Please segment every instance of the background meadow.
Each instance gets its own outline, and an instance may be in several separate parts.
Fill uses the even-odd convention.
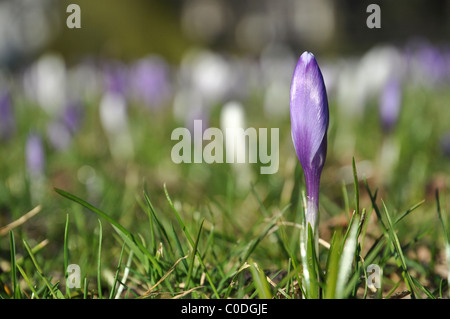
[[[65,24],[67,1],[3,1],[0,5],[0,66],[0,298],[297,298],[302,294],[314,297],[308,287],[301,287],[303,263],[300,250],[303,174],[291,141],[289,110],[290,81],[298,58],[304,51],[314,52],[327,85],[330,113],[327,160],[321,178],[319,234],[322,240],[316,262],[322,298],[448,298],[449,248],[447,214],[450,161],[450,47],[448,42],[450,1],[437,1],[426,6],[421,0],[407,6],[380,1],[382,29],[366,28],[366,4],[351,7],[347,1],[210,1],[135,1],[129,4],[118,1],[77,2],[81,7],[82,29],[68,29]],[[260,175],[260,164],[175,164],[170,157],[174,144],[170,134],[176,127],[192,128],[194,119],[202,119],[205,127],[223,127],[224,112],[231,103],[238,104],[245,117],[239,119],[245,128],[279,128],[279,169],[276,174]],[[372,292],[368,287],[366,268],[374,263],[383,269],[381,288]],[[67,265],[80,265],[81,288],[66,288]],[[350,257],[343,252],[352,238],[355,242]],[[356,238],[351,230],[356,220],[360,222]],[[344,260],[351,265],[347,273]]]

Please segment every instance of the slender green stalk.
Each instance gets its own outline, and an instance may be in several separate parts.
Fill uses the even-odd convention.
[[[338,277],[336,284],[336,292],[335,296],[338,299],[346,298],[345,291],[346,293],[346,285],[352,270],[352,264],[354,260],[354,256],[357,244],[357,237],[359,217],[356,216],[351,226],[351,229],[349,235],[346,240],[343,248],[342,253],[339,264],[339,268]]]
[[[11,279],[13,291],[13,295],[15,299],[20,299],[21,297],[20,291],[17,279],[17,273],[16,254],[15,243],[13,230],[10,230],[9,233],[10,241],[11,261]]]
[[[359,214],[360,210],[359,188],[359,181],[357,173],[355,161],[354,156],[352,159],[353,175],[354,179],[355,197],[355,201],[356,209],[355,207],[356,214]]]
[[[447,272],[448,296],[450,299],[450,238],[445,217],[445,214],[442,213],[441,208],[439,197],[439,192],[437,189],[435,195],[436,196],[437,210],[438,215],[444,236],[444,242],[446,258],[447,266]]]
[[[30,289],[32,293],[32,299],[37,298],[35,299],[40,299],[40,298],[36,290],[34,285],[31,282],[29,278],[25,272],[20,265],[17,264],[16,266],[19,271]]]
[[[54,291],[54,288],[48,280],[43,274],[42,270],[37,262],[37,261],[33,253],[31,248],[26,240],[24,238],[23,242],[24,246],[26,249],[37,271],[37,273],[41,279],[42,279],[49,290],[54,299],[58,299],[58,297],[58,296],[64,298],[63,297],[59,292],[57,297],[57,292]]]
[[[90,210],[108,221],[118,233],[127,243],[137,256],[139,256],[144,264],[147,260],[143,260],[144,256],[148,258],[160,276],[162,275],[162,270],[160,265],[154,256],[150,254],[140,241],[136,240],[132,233],[111,217],[107,214],[90,204],[76,196],[57,188],[54,188],[55,191],[62,196],[67,198],[73,201]]]
[[[272,296],[269,285],[267,281],[266,277],[263,272],[259,269],[257,267],[254,263],[250,267],[250,269],[256,290],[260,299],[270,299],[273,297]]]
[[[99,299],[102,299],[102,295],[101,276],[101,261],[102,243],[102,239],[103,233],[102,228],[102,224],[100,220],[98,220],[99,224],[99,232],[98,245],[97,264],[97,277],[98,293]]]
[[[115,275],[112,287],[110,292],[109,299],[113,299],[114,294],[116,289],[116,285],[118,281],[118,277],[119,275],[122,262],[123,255],[125,246],[125,242],[122,246],[118,264]]]
[[[164,190],[165,194],[170,206],[175,214],[176,217],[191,246],[192,247],[194,247],[194,242],[190,234],[188,229],[186,227],[174,205],[169,195],[165,183],[164,185]],[[210,276],[206,266],[201,256],[197,249],[198,258],[199,256],[199,261],[205,273],[205,275],[209,283],[210,284],[216,298],[220,300],[220,297],[215,285],[211,277]]]
[[[413,281],[409,273],[401,246],[393,225],[391,218],[386,206],[383,201],[383,205],[388,228],[389,239],[393,248],[393,250],[397,252],[397,258],[398,262],[402,269],[402,275],[408,288],[411,293],[411,297],[414,298],[416,297],[414,292],[415,286]]]
[[[191,261],[189,266],[187,278],[186,283],[186,288],[188,289],[189,287],[191,276],[194,265],[195,258],[197,251],[198,243],[200,238],[201,232],[203,225],[204,220],[202,220],[197,236],[196,240],[193,247],[191,255]]]
[[[68,271],[67,273],[69,263],[68,262],[68,253],[69,255],[68,248],[68,238],[69,218],[69,214],[67,214],[66,217],[65,229],[64,234],[64,267],[65,279],[67,283],[68,275]],[[71,294],[70,293],[70,288],[66,286],[66,294],[70,299]]]

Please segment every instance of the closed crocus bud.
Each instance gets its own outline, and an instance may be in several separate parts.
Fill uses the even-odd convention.
[[[325,162],[327,149],[327,131],[329,123],[329,114],[327,94],[322,74],[320,70],[314,55],[308,52],[304,52],[301,56],[295,68],[291,84],[290,99],[291,133],[296,153],[304,172],[306,184],[307,192],[306,225],[311,224],[313,231],[317,234],[316,230],[318,225],[319,186],[321,173]]]

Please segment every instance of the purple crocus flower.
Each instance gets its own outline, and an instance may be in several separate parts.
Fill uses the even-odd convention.
[[[15,123],[14,116],[11,103],[11,98],[8,92],[0,97],[0,139],[5,140],[9,139],[12,135],[15,129]]]
[[[389,79],[383,89],[381,97],[379,103],[379,108],[381,123],[382,127],[385,132],[390,132],[394,127],[397,121],[400,112],[401,104],[401,87],[399,79],[394,77]]]
[[[307,192],[306,225],[310,223],[314,231],[317,229],[318,223],[319,186],[321,173],[325,162],[327,149],[327,131],[329,123],[329,114],[327,94],[322,74],[313,53],[304,52],[299,59],[294,71],[291,86],[290,99],[291,132],[296,153],[304,172],[306,182]]]
[[[128,80],[128,71],[127,66],[119,62],[113,61],[109,61],[105,63],[103,70],[104,74],[104,85],[105,91],[112,92],[124,96],[127,94],[128,86],[127,82]]]
[[[157,56],[152,56],[140,60],[133,65],[130,78],[131,86],[134,94],[136,98],[145,103],[151,108],[158,108],[164,105],[170,97],[171,89],[169,66],[163,59]]]
[[[78,103],[74,102],[70,102],[65,109],[61,115],[60,118],[56,119],[47,125],[47,135],[50,145],[54,148],[58,150],[64,150],[69,147],[73,137],[79,129],[81,122],[82,112],[81,107]]]
[[[30,175],[35,176],[43,175],[45,163],[45,156],[43,144],[40,136],[36,133],[30,133],[27,138],[25,148],[26,166],[28,171]]]

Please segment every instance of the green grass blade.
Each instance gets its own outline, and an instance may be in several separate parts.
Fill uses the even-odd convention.
[[[191,247],[194,247],[194,242],[186,226],[182,220],[171,199],[168,193],[166,185],[164,183],[164,191],[169,205],[175,214],[176,218],[182,229],[182,230],[185,234],[185,236],[188,240],[191,245]],[[210,276],[207,268],[200,253],[199,253],[197,249],[197,254],[199,258],[199,261],[202,267],[206,277],[216,298],[220,300],[220,297],[217,291],[216,286],[212,280]]]
[[[92,205],[78,197],[74,195],[60,189],[56,188],[54,188],[55,191],[62,196],[67,198],[73,201],[90,210],[108,221],[109,223],[113,225],[124,234],[132,240],[134,240],[134,236],[126,229],[119,223],[112,218],[107,214]]]
[[[450,297],[450,239],[448,231],[448,227],[446,221],[445,216],[442,212],[439,197],[439,192],[437,189],[435,195],[436,197],[437,211],[439,219],[442,229],[444,237],[444,241],[445,251],[447,266],[447,278],[448,294],[449,299]]]
[[[142,209],[146,212],[148,219],[149,223],[150,237],[150,253],[155,254],[157,249],[156,242],[157,242],[154,228],[152,212],[153,205],[150,206],[146,199],[147,195],[144,190],[144,197],[147,205],[145,206],[140,199],[137,200]]]
[[[383,220],[382,215],[379,208],[377,204],[376,205],[377,189],[373,195],[370,189],[370,188],[366,179],[364,179],[364,184],[365,186],[371,201],[373,209],[374,209],[377,216],[379,222],[380,222],[384,232],[388,231],[387,230],[387,228]]]
[[[20,290],[17,279],[17,273],[16,254],[15,243],[13,230],[11,229],[9,232],[10,243],[11,261],[11,279],[13,291],[13,295],[15,299],[21,299],[21,295]]]
[[[99,232],[98,245],[97,264],[97,279],[98,291],[98,295],[99,299],[102,299],[102,295],[101,276],[101,261],[102,243],[102,239],[103,235],[102,224],[100,220],[98,220],[99,226]]]
[[[175,237],[175,242],[180,256],[184,256],[186,255],[184,251],[180,241],[173,224],[172,225],[172,230],[174,239]],[[183,258],[182,262],[187,273],[189,267],[188,264],[188,262],[184,259]]]
[[[283,249],[285,250],[289,257],[289,261],[288,267],[290,268],[291,263],[293,267],[295,272],[294,273],[297,278],[298,282],[302,282],[301,281],[299,274],[301,273],[297,270],[299,269],[297,263],[295,255],[295,252],[290,249],[289,246],[288,241],[287,234],[283,225],[279,226],[280,239],[283,245]],[[290,270],[289,268],[288,273]]]
[[[254,263],[250,267],[251,275],[252,273],[253,282],[259,297],[259,299],[272,299],[272,296],[270,288],[267,280],[266,277],[263,272],[259,269],[257,267]]]
[[[266,217],[269,217],[269,214],[255,188],[253,183],[251,183],[251,191],[257,202],[263,215]],[[278,232],[275,232],[276,240],[277,238],[277,243],[281,249],[281,251],[286,254],[285,255],[286,259],[291,257],[287,251],[286,252],[285,246]],[[284,209],[288,209],[290,207],[290,203],[289,205]]]
[[[430,299],[436,299],[436,297],[425,287],[416,279],[413,277],[411,277],[412,280],[415,286],[416,287],[421,291]]]
[[[400,285],[401,281],[397,281],[399,282],[396,282],[394,286],[391,289],[385,296],[384,298],[387,299],[389,299],[396,290]]]
[[[324,294],[324,299],[335,299],[337,281],[339,269],[339,262],[341,254],[340,249],[342,239],[342,235],[336,231],[333,235],[330,245],[330,247],[327,259],[326,270],[326,282]]]
[[[183,221],[174,205],[168,193],[166,185],[164,183],[164,191],[169,204],[175,215],[177,220],[181,227],[183,232],[185,233],[185,235],[192,247],[194,246],[194,242],[189,232],[189,231]]]
[[[44,275],[33,253],[31,248],[28,243],[24,238],[23,241],[24,246],[28,253],[32,261],[32,262],[36,269],[39,276],[42,279],[49,290],[51,294],[54,299],[63,298],[64,298],[61,292],[57,288],[54,292],[54,288],[48,280]]]
[[[394,225],[398,223],[404,218],[407,216],[416,209],[422,205],[425,201],[426,200],[423,200],[409,208],[400,216],[395,220]]]
[[[173,251],[172,245],[167,233],[164,227],[157,217],[156,212],[152,203],[151,202],[150,198],[148,197],[147,193],[144,192],[144,197],[146,202],[149,209],[149,218],[151,221],[151,225],[153,225],[153,220],[155,221],[158,228],[163,237],[165,238],[171,252]],[[152,229],[152,236],[155,241],[155,237],[153,233],[153,226]]]
[[[123,255],[125,246],[125,241],[124,244],[122,246],[121,252],[119,258],[119,260],[115,275],[112,287],[110,292],[109,299],[113,299],[117,284],[121,266],[122,264]]]
[[[95,213],[101,217],[107,220],[119,234],[127,243],[132,244],[129,248],[133,249],[136,256],[141,256],[143,254],[148,258],[155,268],[159,275],[162,275],[162,271],[161,267],[155,257],[151,255],[147,249],[143,246],[141,242],[135,239],[132,233],[131,233],[124,227],[119,223],[104,212],[78,197],[60,189],[54,188],[55,191],[62,196],[73,201]]]
[[[386,206],[383,201],[384,215],[386,219],[388,228],[389,239],[394,250],[397,254],[397,258],[399,265],[402,269],[402,274],[407,285],[411,293],[411,298],[415,298],[414,290],[415,286],[409,273],[407,267],[405,258],[397,235],[394,229],[394,226],[389,213]]]
[[[198,242],[199,242],[200,237],[204,221],[205,220],[202,220],[197,236],[196,240],[193,247],[191,255],[191,261],[189,265],[188,273],[186,283],[186,288],[189,288],[192,272],[194,267],[195,257],[197,253]]]
[[[31,282],[29,278],[25,272],[19,264],[16,265],[16,266],[19,271],[30,289],[32,291],[33,297],[37,298],[35,299],[40,299],[39,295],[35,289],[34,285]]]
[[[319,299],[320,288],[319,285],[319,273],[318,268],[319,268],[317,259],[316,248],[315,250],[316,244],[315,238],[311,225],[308,223],[307,251],[307,265],[309,273],[310,279],[310,284],[309,299]]]
[[[355,203],[356,209],[355,207],[356,214],[359,214],[359,208],[360,210],[359,201],[359,182],[356,167],[355,160],[353,156],[352,161],[353,175],[354,179],[355,197]]]
[[[350,212],[350,206],[349,201],[348,194],[345,182],[343,180],[342,185],[342,195],[344,202],[344,208],[346,213]]]
[[[344,247],[345,244],[349,235],[355,220],[356,212],[354,211],[349,222],[349,224],[341,242],[341,251],[340,253],[342,254]]]
[[[240,261],[242,263],[246,262],[252,253],[261,241],[276,225],[277,220],[283,215],[284,211],[271,218],[273,219],[269,222],[269,223],[264,229],[259,236],[250,241],[246,248],[241,255],[242,256]]]
[[[336,292],[335,296],[338,299],[346,298],[345,291],[346,293],[346,285],[348,282],[349,277],[351,273],[353,260],[354,260],[355,252],[357,244],[357,238],[359,223],[359,218],[360,217],[356,216],[353,221],[350,232],[348,237],[347,237],[344,245],[339,263],[339,268],[338,277],[336,285]]]
[[[88,297],[88,279],[86,278],[84,278],[84,284],[83,295],[83,299],[85,299],[85,301]]]
[[[64,232],[64,270],[66,283],[67,283],[68,275],[67,271],[69,263],[68,262],[68,253],[69,255],[68,248],[68,238],[69,218],[69,214],[66,214],[66,220]],[[70,293],[70,288],[68,287],[66,287],[66,294],[70,299],[71,294]]]

